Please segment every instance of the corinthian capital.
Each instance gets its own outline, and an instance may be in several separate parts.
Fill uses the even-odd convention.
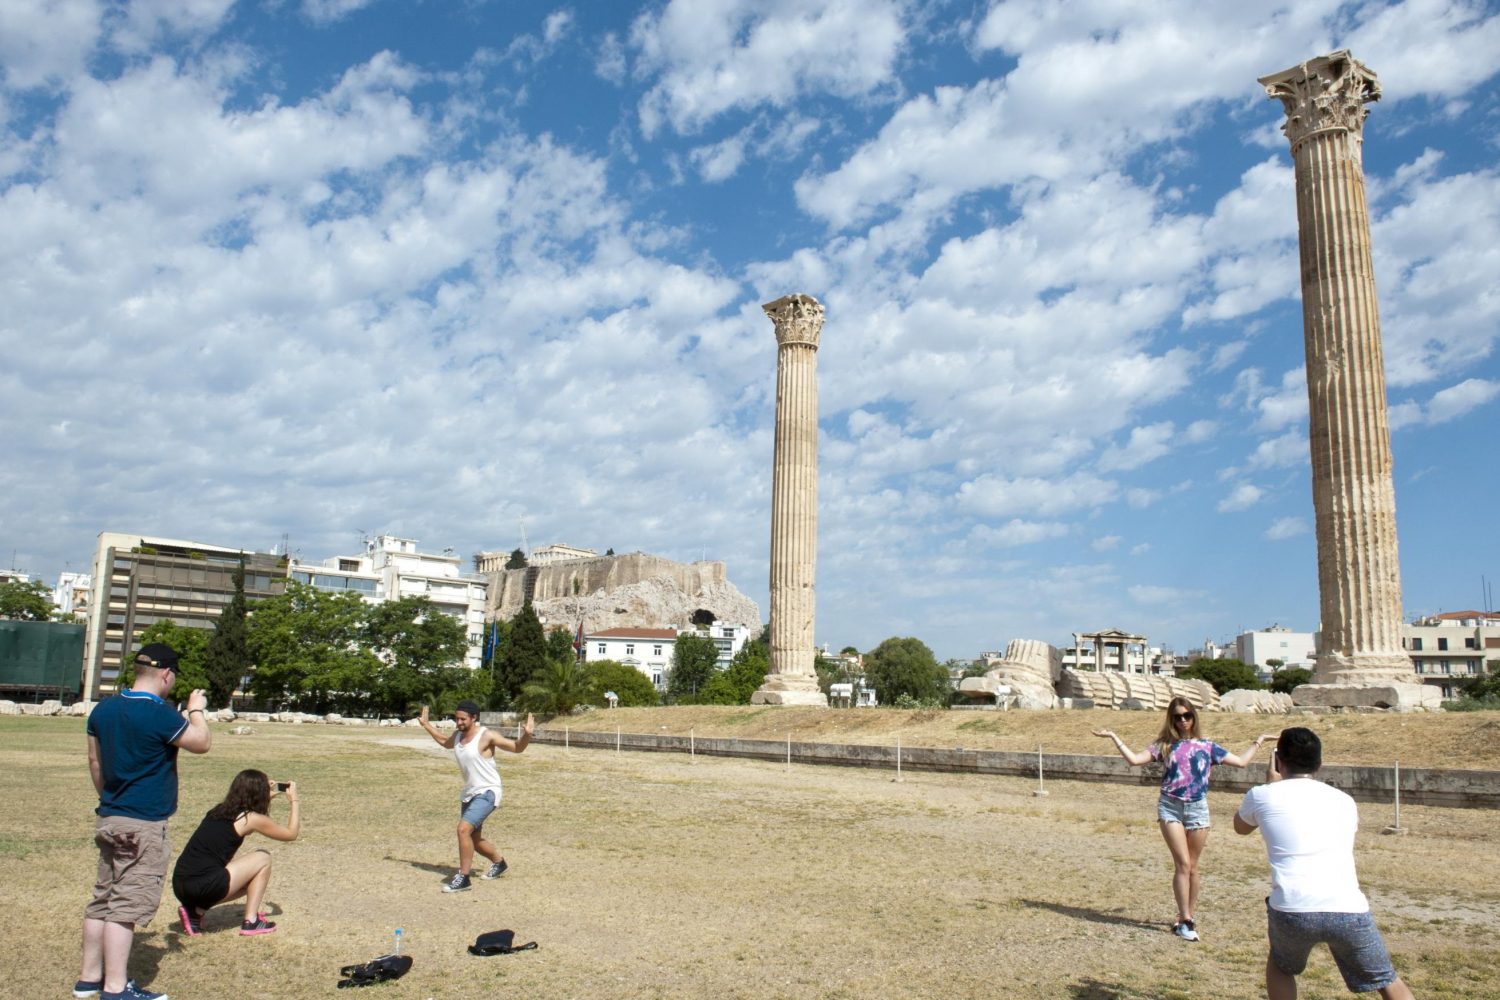
[[[1269,97],[1282,101],[1288,119],[1281,128],[1290,141],[1293,151],[1310,136],[1323,131],[1338,130],[1360,136],[1367,111],[1362,105],[1379,100],[1382,91],[1375,73],[1350,55],[1349,50],[1341,50],[1309,60],[1286,70],[1259,79]]]
[[[824,307],[812,296],[797,292],[763,305],[763,310],[773,322],[778,345],[805,344],[817,348],[821,329],[824,321]]]

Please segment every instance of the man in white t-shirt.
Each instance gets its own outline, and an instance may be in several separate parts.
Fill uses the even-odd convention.
[[[1367,900],[1358,884],[1353,853],[1358,814],[1353,798],[1313,777],[1322,767],[1321,743],[1317,735],[1303,726],[1284,729],[1273,752],[1267,782],[1247,792],[1235,816],[1234,827],[1239,835],[1261,830],[1272,872],[1272,891],[1267,900],[1270,949],[1265,971],[1269,1000],[1295,1000],[1298,974],[1302,974],[1313,946],[1327,943],[1349,991],[1359,993],[1378,990],[1383,1000],[1412,1000],[1413,995],[1395,972],[1386,945],[1375,926]]]

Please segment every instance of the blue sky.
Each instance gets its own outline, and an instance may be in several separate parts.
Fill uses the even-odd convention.
[[[1318,623],[1292,175],[1280,109],[1255,79],[1341,47],[1378,73],[1385,92],[1366,123],[1365,153],[1391,412],[1406,615],[1482,606],[1481,578],[1500,574],[1495,510],[1500,317],[1500,8],[1479,3],[966,2],[722,0],[586,4],[55,0],[0,6],[0,400],[8,444],[0,468],[0,550],[37,575],[87,569],[99,530],[136,531],[268,550],[284,535],[309,560],[354,550],[362,533],[391,532],[466,554],[531,540],[726,560],[732,580],[766,609],[775,340],[759,304],[799,290],[823,300],[817,641],[868,648],[890,635],[918,635],[942,657],[968,657],[1020,637],[1066,643],[1070,631],[1120,627],[1181,649],[1274,623],[1311,631]]]

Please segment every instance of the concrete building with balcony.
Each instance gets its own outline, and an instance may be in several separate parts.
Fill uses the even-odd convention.
[[[1444,699],[1458,698],[1460,681],[1486,674],[1490,661],[1500,662],[1500,613],[1468,610],[1434,615],[1401,626],[1403,646],[1412,659],[1415,671],[1424,682],[1439,688]]]
[[[94,700],[116,692],[122,660],[140,645],[140,634],[151,625],[166,619],[185,627],[212,630],[234,594],[233,575],[243,554],[245,562],[244,592],[249,609],[261,599],[284,591],[287,565],[286,557],[208,543],[115,532],[100,532],[93,563],[84,656],[83,699]]]

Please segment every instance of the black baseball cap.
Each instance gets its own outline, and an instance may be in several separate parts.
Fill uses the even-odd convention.
[[[135,658],[138,664],[145,660],[146,664],[162,670],[177,670],[180,657],[178,652],[165,643],[151,643],[142,647],[137,653]]]

